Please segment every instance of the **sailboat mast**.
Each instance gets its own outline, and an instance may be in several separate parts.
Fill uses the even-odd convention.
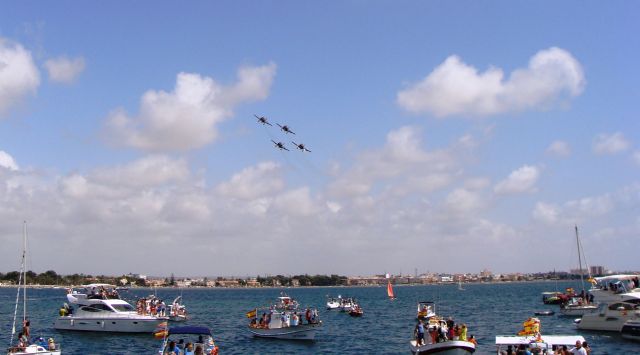
[[[577,246],[579,263],[580,275],[581,283],[583,294],[585,293],[584,282],[583,277],[583,273],[581,261],[581,251],[579,238],[578,233],[578,229],[577,225],[575,225],[575,229]]]
[[[27,237],[27,223],[28,222],[24,221],[23,240],[23,252],[22,261],[24,265],[23,272],[24,272],[23,277],[23,283],[24,287],[23,292],[23,325],[26,320],[27,308],[27,294],[26,283],[27,285],[26,278],[26,271],[27,267],[26,262]]]

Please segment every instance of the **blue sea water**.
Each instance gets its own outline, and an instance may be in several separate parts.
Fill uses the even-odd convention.
[[[169,302],[181,293],[192,318],[187,324],[209,326],[212,330],[221,354],[409,354],[409,344],[415,322],[417,301],[436,301],[438,315],[453,317],[456,322],[468,324],[469,335],[474,334],[479,343],[477,354],[495,353],[495,336],[516,334],[521,328],[522,322],[539,310],[554,309],[557,315],[541,317],[543,334],[582,334],[591,345],[594,354],[640,354],[640,343],[629,342],[614,333],[577,331],[573,324],[573,319],[559,316],[558,306],[542,304],[541,292],[559,290],[569,287],[578,288],[575,283],[543,283],[466,284],[464,291],[457,290],[457,285],[395,286],[397,300],[387,300],[385,287],[344,287],[288,288],[283,290],[289,295],[299,300],[302,305],[318,307],[323,325],[314,342],[301,342],[252,338],[246,330],[245,313],[258,306],[266,306],[277,297],[282,289],[269,288],[253,289],[157,289],[155,294]],[[128,335],[57,331],[51,327],[61,305],[65,300],[65,289],[28,289],[28,311],[33,335],[52,336],[63,346],[63,354],[155,354],[160,344],[151,334]],[[9,342],[16,292],[15,288],[0,288],[0,343],[7,347]],[[354,318],[344,313],[325,310],[326,295],[357,297],[365,312],[363,318]],[[123,298],[131,300],[154,293],[152,289],[133,289],[122,293]]]

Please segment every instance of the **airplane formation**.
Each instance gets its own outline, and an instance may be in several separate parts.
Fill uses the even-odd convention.
[[[273,126],[268,120],[265,116],[259,116],[254,114],[258,122],[263,125]],[[287,134],[291,134],[295,135],[295,134],[288,125],[282,125],[276,122],[276,125],[281,128],[279,129]],[[299,150],[305,152],[312,152],[305,145],[301,143],[299,144],[292,141],[291,143]],[[275,147],[281,150],[291,151],[286,148],[285,144],[279,141],[278,142],[271,140]]]

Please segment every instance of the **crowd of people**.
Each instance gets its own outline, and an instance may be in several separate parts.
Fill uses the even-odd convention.
[[[414,334],[417,346],[421,346],[427,344],[434,344],[454,340],[467,341],[477,345],[477,342],[473,334],[467,337],[467,328],[466,324],[456,324],[450,316],[446,321],[442,320],[425,324],[424,320],[419,319],[414,330]],[[430,343],[425,342],[425,337],[428,332]]]
[[[565,345],[559,346],[553,345],[550,352],[546,349],[538,347],[533,347],[529,349],[523,344],[520,344],[516,349],[512,345],[508,345],[507,349],[501,351],[501,355],[532,355],[536,354],[557,355],[587,355],[591,354],[591,349],[587,342],[582,342],[577,340],[574,347],[570,348]]]
[[[262,328],[266,329],[271,327],[272,319],[273,316],[280,316],[280,328],[293,327],[304,324],[305,319],[308,324],[317,324],[319,321],[318,310],[307,308],[304,313],[304,321],[303,316],[296,311],[291,312],[289,311],[285,311],[278,313],[272,308],[268,313],[264,312],[259,320],[255,317],[251,320],[250,326],[256,328]]]

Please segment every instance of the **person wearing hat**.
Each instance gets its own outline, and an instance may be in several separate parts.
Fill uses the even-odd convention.
[[[47,347],[47,343],[43,337],[38,337],[36,341],[36,343],[37,345],[42,347],[45,348]]]

